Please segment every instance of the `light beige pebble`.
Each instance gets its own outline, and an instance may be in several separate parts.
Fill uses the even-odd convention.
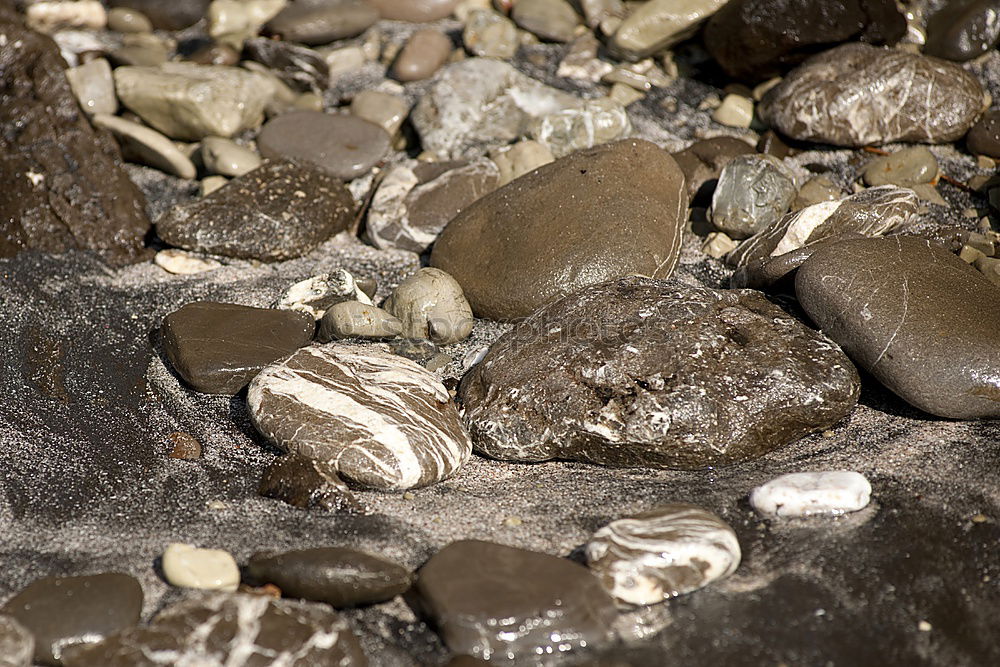
[[[211,175],[201,180],[200,184],[199,193],[200,197],[205,197],[228,183],[229,179],[224,176],[216,175]]]
[[[728,94],[717,109],[712,113],[712,119],[719,123],[730,127],[749,128],[753,119],[754,105],[752,99],[736,94]]]
[[[190,275],[221,268],[222,264],[218,261],[179,249],[166,249],[158,252],[154,257],[154,263],[161,268],[170,273],[177,275]]]
[[[287,0],[214,0],[209,6],[207,14],[210,35],[218,42],[229,45],[238,50],[242,49],[244,41],[256,36],[264,24],[277,15],[287,5]]]
[[[162,558],[162,568],[166,579],[170,584],[179,587],[209,590],[236,591],[240,582],[240,573],[236,562],[231,554],[223,550],[198,548],[190,544],[178,543],[171,543],[164,552]]]
[[[329,70],[329,76],[331,85],[335,83],[338,79],[348,73],[356,71],[364,66],[367,62],[367,58],[364,50],[358,46],[351,46],[332,50],[323,55]]]
[[[378,339],[393,338],[399,335],[403,329],[402,323],[390,313],[373,305],[367,305],[354,300],[337,303],[328,308],[320,321],[317,339],[322,343],[351,337]]]
[[[107,13],[101,2],[97,0],[56,0],[50,1],[36,2],[27,6],[25,10],[25,21],[29,27],[40,32],[49,33],[64,29],[76,29],[99,30],[104,28],[107,24]]]
[[[503,59],[511,59],[515,54],[519,46],[518,32],[513,22],[499,13],[487,10],[478,10],[471,13],[467,19],[463,33],[463,43],[468,51],[476,56]]]
[[[201,157],[206,169],[213,174],[231,177],[242,175],[257,168],[261,163],[261,158],[251,150],[225,138],[212,136],[204,138],[201,142]]]
[[[701,248],[704,253],[716,259],[720,259],[736,248],[738,244],[726,234],[722,232],[712,232],[707,235]]]
[[[615,83],[609,93],[608,97],[624,107],[641,100],[647,96],[644,93],[632,86],[621,83]]]
[[[119,141],[125,159],[147,165],[181,178],[192,179],[196,176],[196,168],[189,158],[182,154],[166,136],[148,127],[109,114],[98,114],[93,117],[92,121],[95,126],[111,131]]]
[[[115,7],[108,11],[107,18],[107,29],[123,33],[147,33],[152,32],[153,28],[151,23],[147,16],[139,11],[123,7]]]
[[[113,114],[118,110],[118,105],[111,68],[107,60],[103,58],[97,58],[79,66],[67,69],[66,76],[71,88],[81,107],[88,115],[101,114]]]
[[[926,146],[912,146],[888,155],[877,157],[866,166],[864,172],[864,181],[868,186],[895,185],[903,187],[908,187],[933,181],[938,175],[938,164],[935,157]]]
[[[963,245],[958,255],[958,257],[967,263],[974,264],[978,261],[985,259],[986,255],[980,250],[969,245]]]
[[[358,117],[380,126],[391,135],[395,135],[405,119],[409,111],[409,106],[403,98],[392,94],[374,90],[365,90],[354,96],[350,106],[351,113]]]
[[[466,22],[472,12],[480,10],[491,10],[491,0],[462,0],[456,7],[454,11],[454,15],[459,21]]]
[[[400,81],[407,82],[422,80],[429,78],[443,65],[447,62],[453,46],[451,41],[445,34],[438,30],[429,28],[418,31],[412,35],[394,62],[392,69],[394,77]]]
[[[546,164],[553,162],[555,158],[552,153],[544,144],[531,140],[524,140],[515,144],[492,151],[489,156],[497,166],[500,173],[499,187],[517,178]]]
[[[444,271],[434,268],[423,268],[403,281],[384,304],[386,310],[401,321],[403,335],[410,338],[428,339],[439,344],[448,344],[462,341],[471,334],[474,322],[471,308],[458,282]]]

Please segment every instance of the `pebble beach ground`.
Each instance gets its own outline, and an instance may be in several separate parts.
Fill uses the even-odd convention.
[[[799,665],[984,665],[998,662],[1000,438],[1000,272],[995,173],[1000,144],[992,102],[1000,93],[996,7],[988,2],[837,1],[817,13],[795,0],[567,1],[224,0],[175,2],[0,1],[0,179],[11,184],[0,203],[0,563],[0,665],[294,664]]]

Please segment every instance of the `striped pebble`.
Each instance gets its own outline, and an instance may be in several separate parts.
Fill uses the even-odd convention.
[[[366,486],[388,490],[402,490],[434,483],[453,475],[468,459],[472,445],[446,388],[430,373],[410,360],[380,350],[335,344],[303,348],[288,358],[263,369],[249,386],[248,401],[253,422],[260,432],[284,450],[333,465],[342,476]]]
[[[837,515],[860,510],[869,504],[872,489],[870,483],[862,474],[852,471],[795,472],[783,475],[753,490],[750,495],[750,503],[760,514],[777,517],[800,517],[816,515]]]
[[[740,563],[741,550],[735,533],[729,525],[711,512],[690,504],[669,504],[632,517],[616,520],[596,532],[585,548],[588,564],[608,592],[620,602],[633,605],[649,605],[696,590],[735,571]]]

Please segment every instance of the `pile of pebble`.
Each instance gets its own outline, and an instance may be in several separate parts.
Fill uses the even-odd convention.
[[[197,300],[165,315],[158,342],[173,372],[192,391],[244,399],[256,431],[282,451],[260,480],[259,494],[311,511],[365,514],[352,489],[407,492],[456,476],[473,453],[507,461],[571,460],[606,465],[698,470],[752,460],[850,416],[862,388],[858,368],[919,410],[943,419],[999,418],[1000,237],[989,225],[916,234],[912,226],[925,206],[949,207],[937,186],[949,180],[929,146],[962,140],[984,170],[1000,159],[1000,116],[978,76],[960,64],[994,48],[1000,36],[992,2],[973,2],[926,18],[901,14],[890,0],[838,2],[815,28],[809,4],[790,0],[704,0],[625,3],[615,0],[212,0],[40,0],[17,12],[0,6],[0,71],[19,78],[21,93],[0,92],[1,145],[10,165],[11,195],[0,199],[0,251],[93,249],[113,265],[150,260],[174,276],[203,274],[235,260],[271,264],[310,254],[338,233],[361,238],[378,249],[417,253],[425,266],[393,286],[339,265],[290,285],[265,307]],[[658,502],[598,529],[583,547],[584,562],[483,541],[461,540],[443,547],[416,571],[342,546],[253,555],[242,569],[227,552],[180,543],[164,546],[161,574],[173,586],[197,590],[141,623],[143,592],[137,580],[120,573],[45,578],[30,584],[0,609],[0,660],[13,665],[222,664],[260,655],[277,664],[368,664],[354,631],[336,609],[380,603],[404,594],[455,655],[519,663],[613,643],[619,612],[692,593],[737,571],[742,554],[734,529],[706,507]],[[632,122],[628,109],[674,79],[694,43],[733,81],[702,109],[711,134],[669,153]],[[761,517],[813,527],[868,506],[873,488],[858,471],[812,471],[784,475],[746,492]],[[149,222],[142,195],[124,174],[119,158],[161,171],[199,192]],[[708,226],[700,249],[731,274],[731,289],[695,286],[671,277],[698,222]],[[855,182],[847,183],[794,168],[786,158],[825,146],[859,149]],[[553,87],[507,61],[538,43],[565,44]],[[451,355],[483,319],[513,323],[487,350],[459,362]],[[197,461],[202,446],[187,433],[174,433],[170,457]],[[790,293],[812,325],[780,309],[761,290]],[[986,177],[960,185],[996,203],[1000,182]],[[440,370],[457,362],[465,368],[460,384],[445,384]],[[36,147],[47,138],[62,147],[50,155]],[[23,135],[5,130],[19,123],[41,129]],[[341,82],[372,79],[346,94]],[[143,243],[155,231],[155,256]]]

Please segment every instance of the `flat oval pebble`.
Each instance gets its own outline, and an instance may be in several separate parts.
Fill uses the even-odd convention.
[[[926,27],[927,39],[924,50],[925,54],[955,61],[967,61],[980,56],[996,46],[1000,38],[1000,5],[994,0],[953,0],[942,7],[928,19]]]
[[[348,300],[332,305],[327,309],[319,323],[317,340],[322,343],[347,338],[358,338],[377,339],[397,337],[403,330],[403,325],[396,317],[381,308],[352,300]]]
[[[365,174],[385,155],[389,148],[390,138],[387,132],[377,125],[351,115],[337,115],[314,111],[296,111],[283,114],[271,120],[263,126],[257,140],[258,148],[263,158],[301,160],[319,167],[334,177],[347,181]]]
[[[95,127],[107,129],[115,135],[122,147],[123,155],[140,163],[157,168],[166,173],[185,179],[194,179],[197,174],[196,168],[190,159],[178,150],[172,141],[162,134],[146,126],[115,116],[104,114],[96,114],[92,120]]]
[[[471,444],[448,392],[438,379],[414,362],[381,350],[334,344],[303,349],[281,362],[270,366],[257,376],[249,389],[248,401],[254,426],[279,448],[334,465],[343,477],[377,489],[401,490],[431,484],[453,475],[469,459]]]
[[[874,159],[865,168],[863,175],[865,183],[870,186],[893,185],[908,187],[933,181],[938,176],[938,164],[936,159],[926,146],[913,146]]]
[[[368,0],[368,2],[376,8],[383,19],[413,22],[429,22],[448,17],[459,3],[458,0]]]
[[[712,198],[711,219],[714,227],[734,239],[744,239],[778,221],[789,208],[797,193],[793,174],[778,159],[768,155],[742,155],[734,158],[723,168]]]
[[[19,622],[11,616],[5,615],[0,615],[0,667],[31,667],[33,660],[35,640],[32,634]]]
[[[266,552],[252,555],[246,567],[247,577],[259,584],[269,583],[278,586],[285,596],[326,603],[336,608],[350,607],[387,601],[403,593],[409,588],[413,578],[410,571],[397,564],[373,555],[347,548],[335,547],[319,547],[275,554]]]
[[[637,274],[661,278],[669,277],[678,260],[687,200],[683,175],[669,154],[648,141],[626,140],[577,152],[541,167],[476,201],[457,215],[442,232],[433,249],[430,264],[456,278],[477,316],[493,319],[511,319],[526,316],[544,304],[578,288],[622,275]]]
[[[1000,289],[988,281],[982,274],[943,248],[921,239],[896,236],[892,238],[845,241],[820,248],[803,264],[795,278],[795,292],[806,314],[859,365],[908,403],[924,411],[946,419],[1000,418],[1000,358],[995,352],[999,343],[996,322],[1000,320]]]
[[[107,20],[107,28],[110,30],[125,33],[137,33],[152,32],[153,28],[152,24],[147,16],[139,11],[122,7],[115,7],[108,12]]]
[[[180,30],[192,25],[205,16],[211,0],[173,0],[166,2],[159,0],[110,0],[110,6],[131,9],[142,13],[152,23],[153,27],[162,30]]]
[[[279,35],[284,40],[309,45],[320,45],[359,35],[377,21],[379,17],[378,12],[370,3],[363,0],[301,0],[290,4],[266,24],[265,30],[272,35]]]
[[[393,76],[400,81],[407,82],[430,78],[447,61],[453,47],[451,40],[441,31],[433,29],[424,29],[413,34],[401,51],[392,68]]]
[[[716,290],[630,276],[583,289],[542,308],[498,339],[486,355],[463,379],[458,392],[476,451],[502,460],[541,461],[557,458],[620,466],[693,469],[751,460],[815,430],[828,427],[852,411],[861,388],[853,365],[834,343],[785,314],[758,292],[747,290]]]
[[[611,598],[586,568],[567,559],[499,544],[475,540],[464,540],[452,543],[435,553],[419,571],[415,589],[430,617],[437,625],[446,645],[452,652],[499,662],[514,661],[518,664],[530,664],[540,655],[564,654],[577,648],[593,647],[609,640],[616,611]]]
[[[812,57],[793,71],[765,95],[758,108],[761,118],[773,128],[794,139],[851,147],[901,142],[943,143],[959,139],[975,122],[983,107],[984,91],[976,77],[954,64],[902,50],[880,49],[862,44],[846,44]]]
[[[60,664],[63,652],[74,645],[100,642],[111,634],[139,623],[143,602],[143,591],[138,581],[129,575],[118,573],[103,573],[94,575],[63,577],[46,577],[38,579],[20,591],[0,609],[0,613],[10,616],[31,633],[35,640],[34,661],[49,665]]]
[[[632,605],[648,605],[694,591],[734,572],[740,564],[741,552],[737,536],[730,526],[716,515],[698,506],[686,504],[668,504],[637,515],[613,521],[596,532],[585,547],[588,565],[608,592],[619,602]]]
[[[114,114],[118,108],[118,101],[116,96],[112,72],[107,60],[103,58],[97,58],[79,66],[66,69],[66,78],[82,109],[88,114]]]
[[[162,556],[162,568],[167,582],[177,587],[212,590],[235,591],[241,582],[239,568],[231,554],[224,550],[199,548],[189,544],[179,543],[171,543],[165,550]]]
[[[567,42],[573,39],[575,29],[580,22],[580,18],[570,4],[565,0],[520,0],[512,6],[511,17],[519,27],[532,33],[543,40],[561,42]]]
[[[795,472],[780,476],[752,490],[749,497],[751,505],[762,515],[777,517],[801,517],[817,515],[838,515],[861,510],[869,504],[872,487],[862,474],[851,471]]]
[[[613,52],[631,60],[644,58],[673,45],[693,35],[702,22],[706,20],[726,4],[726,0],[650,0],[637,8],[627,16],[612,36],[610,46]]]
[[[460,285],[448,274],[438,269],[425,267],[403,281],[386,301],[383,307],[402,321],[402,335],[412,339],[428,339],[437,344],[444,345],[458,342],[468,337],[472,332],[474,321],[471,308],[464,296]]]

